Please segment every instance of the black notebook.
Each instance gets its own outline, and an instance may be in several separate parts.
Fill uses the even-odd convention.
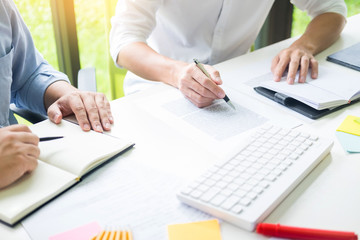
[[[327,57],[327,60],[331,62],[336,63],[341,65],[355,70],[360,71],[360,42],[356,44],[349,47],[339,51],[332,54]]]

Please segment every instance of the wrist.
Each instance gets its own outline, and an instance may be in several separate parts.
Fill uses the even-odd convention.
[[[44,105],[46,110],[48,109],[50,105],[51,105],[60,98],[65,95],[72,92],[79,91],[78,89],[74,87],[66,81],[62,80],[57,80],[59,81],[54,82],[49,86],[45,92],[44,97]]]
[[[165,82],[166,83],[174,87],[179,88],[179,81],[184,73],[182,72],[184,71],[183,69],[189,64],[184,62],[172,60],[171,61],[167,61],[170,63],[169,68],[169,74],[170,74],[169,78],[165,79],[164,78]]]
[[[313,55],[317,54],[318,53],[318,49],[314,43],[304,34],[303,36],[294,42],[291,46],[293,48],[297,48],[302,50]]]

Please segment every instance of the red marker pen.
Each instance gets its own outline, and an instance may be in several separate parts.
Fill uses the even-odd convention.
[[[285,238],[307,240],[357,240],[358,236],[352,232],[346,232],[338,231],[324,230],[314,229],[295,227],[285,226],[278,224],[261,223],[257,225],[256,232],[267,236]]]

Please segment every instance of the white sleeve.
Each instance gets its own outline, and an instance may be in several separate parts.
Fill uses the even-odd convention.
[[[110,43],[110,53],[116,65],[117,56],[122,49],[122,48],[127,45],[134,42],[145,42],[153,30],[156,24],[156,13],[161,4],[162,4],[163,0],[119,0],[117,4],[116,9],[115,16],[111,20],[112,27],[110,33],[109,39]]]
[[[338,13],[342,15],[346,18],[347,16],[347,8],[345,3],[344,0],[291,0],[291,4],[292,3],[302,11],[306,11],[308,15],[312,18],[316,17],[317,16],[326,12],[331,12]]]

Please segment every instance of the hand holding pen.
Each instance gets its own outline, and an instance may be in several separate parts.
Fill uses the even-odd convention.
[[[212,79],[210,75],[201,63],[196,59],[194,59],[194,61],[196,65],[210,80]],[[222,97],[229,106],[235,110],[235,107],[234,106],[226,94],[224,95],[226,96]]]
[[[204,66],[209,74],[210,77],[206,76],[200,68],[195,64],[191,64],[185,63],[176,65],[175,69],[174,74],[176,74],[174,83],[170,83],[178,88],[185,97],[198,107],[205,107],[211,105],[215,99],[221,99],[225,97],[225,91],[219,86],[217,86],[222,84],[219,72],[211,66],[206,65]]]

